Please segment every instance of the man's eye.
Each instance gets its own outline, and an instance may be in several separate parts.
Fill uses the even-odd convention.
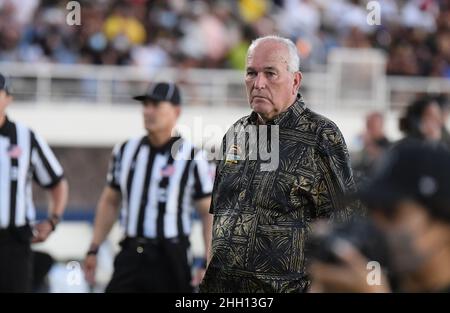
[[[256,74],[256,72],[247,72],[247,76],[250,77],[254,77]]]
[[[276,74],[277,73],[271,72],[266,72],[266,75],[269,77],[274,77]]]

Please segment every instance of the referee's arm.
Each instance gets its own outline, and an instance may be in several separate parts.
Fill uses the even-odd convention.
[[[194,175],[194,190],[193,197],[195,206],[200,216],[202,224],[203,237],[205,250],[205,267],[209,264],[211,253],[212,231],[213,215],[209,213],[211,202],[211,197],[214,180],[213,170],[216,168],[208,161],[207,153],[203,150],[201,150],[195,155],[194,160],[195,164],[193,173]]]
[[[45,241],[56,226],[60,220],[64,212],[68,197],[68,184],[64,176],[64,170],[46,141],[37,133],[30,131],[30,159],[33,178],[36,183],[43,188],[45,188],[50,196],[50,200],[48,213],[49,215],[48,219],[37,224],[33,229],[33,235],[32,242],[40,242]]]
[[[87,255],[85,259],[85,275],[86,279],[89,284],[94,284],[95,280],[96,260],[96,255],[99,247],[108,235],[118,216],[121,199],[121,192],[107,185],[103,190],[97,206],[97,210],[94,225],[93,238]]]
[[[50,234],[54,229],[56,225],[59,221],[63,214],[67,203],[68,195],[68,183],[63,177],[57,184],[49,188],[48,192],[50,196],[49,217],[46,221],[37,224],[34,230],[35,233],[32,240],[33,243],[41,242],[46,240]]]
[[[212,197],[208,196],[198,200],[195,202],[197,210],[201,218],[203,234],[204,243],[205,251],[205,259],[209,265],[210,258],[211,252],[210,254],[211,249],[212,231],[213,215],[209,213],[209,210],[211,202],[211,198]]]
[[[209,209],[211,201],[211,196],[207,196],[198,199],[194,202],[201,219],[202,225],[204,243],[205,251],[205,255],[206,265],[209,264],[211,252],[210,254],[211,249],[212,231],[213,215],[209,213]],[[196,271],[192,279],[191,284],[194,286],[198,286],[202,281],[206,271],[206,268],[200,267]]]

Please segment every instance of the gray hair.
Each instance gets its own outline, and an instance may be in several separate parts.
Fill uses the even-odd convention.
[[[275,35],[267,35],[269,36],[260,37],[252,41],[252,42],[247,51],[247,57],[249,52],[253,50],[258,44],[264,41],[270,40],[275,41],[284,45],[285,45],[288,50],[289,55],[288,64],[288,71],[294,73],[300,71],[300,60],[296,46],[290,39]]]

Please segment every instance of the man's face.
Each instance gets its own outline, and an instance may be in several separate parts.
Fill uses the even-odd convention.
[[[12,100],[12,96],[7,94],[4,90],[0,90],[0,116],[1,116],[6,113],[5,112],[6,108]]]
[[[420,130],[427,140],[436,141],[440,140],[442,135],[442,128],[443,124],[442,121],[441,110],[439,106],[436,102],[433,102],[427,106],[421,117]]]
[[[245,80],[248,100],[250,107],[266,121],[272,119],[288,108],[295,101],[298,89],[302,77],[300,72],[292,73],[288,71],[288,65],[289,55],[287,47],[280,43],[272,40],[267,40],[261,42],[250,51],[247,57],[246,72],[246,76]]]
[[[383,117],[379,114],[372,114],[367,117],[366,122],[366,127],[367,131],[371,137],[377,139],[383,136],[383,127],[384,129],[383,121]]]
[[[389,243],[391,253],[392,271],[400,281],[404,288],[420,291],[421,285],[412,286],[410,282],[413,277],[421,276],[429,270],[429,262],[436,254],[441,252],[443,247],[447,246],[450,238],[450,228],[447,224],[436,221],[436,219],[430,216],[426,208],[414,201],[404,200],[395,205],[392,209],[395,214],[387,216],[377,211],[373,214],[373,218],[384,232]]]
[[[177,119],[180,113],[180,108],[171,104],[171,103],[166,101],[162,101],[158,102],[150,100],[146,100],[143,104],[143,109],[144,125],[147,131],[151,133],[163,132],[170,131],[175,127]]]

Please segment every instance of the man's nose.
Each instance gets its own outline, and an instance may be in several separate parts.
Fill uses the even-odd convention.
[[[263,73],[258,73],[255,79],[254,84],[254,88],[258,89],[262,89],[265,88],[266,84],[266,78],[265,78]]]

